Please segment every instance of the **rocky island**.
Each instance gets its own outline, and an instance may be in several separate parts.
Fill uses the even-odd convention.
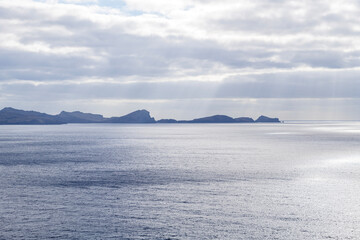
[[[104,122],[113,123],[156,123],[155,119],[149,115],[151,114],[146,110],[138,110],[134,112],[133,112],[121,117],[111,117],[111,118],[104,121]]]
[[[6,107],[0,111],[0,125],[9,125],[22,124],[26,125],[55,124],[80,123],[160,123],[158,124],[165,123],[278,123],[280,122],[278,118],[271,118],[264,116],[260,116],[258,119],[254,120],[248,117],[242,117],[234,118],[224,115],[216,115],[189,120],[162,119],[157,121],[151,116],[149,111],[145,110],[138,110],[123,116],[117,117],[106,118],[99,114],[85,113],[79,111],[69,112],[63,111],[56,115],[51,115],[34,111],[27,111]]]
[[[62,120],[60,117],[43,113],[32,111],[25,111],[12,108],[8,107],[6,107],[0,111],[0,124],[64,124],[68,122]]]

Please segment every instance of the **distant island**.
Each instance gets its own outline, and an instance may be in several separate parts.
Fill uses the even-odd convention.
[[[224,115],[217,115],[189,120],[163,119],[156,121],[147,110],[138,110],[123,116],[117,117],[106,118],[99,114],[85,113],[79,111],[71,112],[62,111],[62,112],[56,115],[51,115],[34,111],[25,111],[16,109],[9,107],[0,110],[0,125],[31,125],[54,124],[83,123],[280,123],[279,118],[270,118],[265,116],[261,116],[255,120],[248,117],[242,117],[234,118]]]

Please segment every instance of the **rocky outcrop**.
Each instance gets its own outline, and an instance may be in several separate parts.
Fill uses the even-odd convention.
[[[34,111],[28,111],[20,110],[8,107],[3,109],[0,112],[0,124],[27,124],[31,125],[42,124],[62,124],[67,123],[60,119],[56,116],[50,115],[47,114]]]
[[[187,121],[184,120],[180,121],[176,121],[179,123],[253,123],[254,121],[252,118],[246,117],[232,118],[228,116],[224,115],[215,115],[211,116]]]
[[[58,118],[67,123],[98,123],[103,122],[106,120],[102,115],[98,114],[85,113],[78,111],[70,112],[62,111],[61,113],[57,115]]]
[[[154,123],[156,122],[154,118],[150,116],[150,113],[146,110],[138,110],[136,111],[121,117],[112,117],[105,122],[114,123]]]
[[[158,121],[151,117],[149,111],[145,110],[138,110],[121,117],[117,117],[105,118],[99,114],[84,113],[79,111],[71,112],[62,111],[59,115],[53,115],[32,111],[24,111],[8,107],[0,110],[0,124],[54,124],[77,123],[251,123],[255,122],[257,123],[278,123],[280,122],[278,118],[270,118],[265,116],[261,116],[255,121],[252,118],[246,117],[233,118],[225,115],[216,115],[190,120],[182,120],[178,121],[174,119],[162,119]]]
[[[259,123],[280,123],[280,120],[277,118],[272,118],[265,116],[261,115],[263,116],[261,116],[254,122]]]
[[[161,119],[155,122],[159,123],[177,123],[178,121],[174,119]]]
[[[236,121],[234,122],[241,123],[252,123],[256,122],[251,118],[247,117],[241,117],[233,119]]]
[[[188,122],[195,123],[231,123],[235,122],[234,119],[228,116],[224,115],[213,115],[215,116],[211,116],[202,118],[195,119]]]

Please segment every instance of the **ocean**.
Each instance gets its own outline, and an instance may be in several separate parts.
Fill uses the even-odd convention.
[[[84,124],[29,126],[0,126],[0,239],[315,239],[360,239],[360,122],[286,122],[282,124]]]

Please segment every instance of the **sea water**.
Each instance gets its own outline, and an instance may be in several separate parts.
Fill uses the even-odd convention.
[[[146,125],[108,124],[73,124],[53,126],[0,126],[0,239],[205,239],[360,239],[360,123],[354,122],[313,123],[309,122],[289,122],[282,124],[150,124]]]

